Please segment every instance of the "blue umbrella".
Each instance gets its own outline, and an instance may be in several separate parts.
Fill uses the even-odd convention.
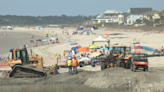
[[[73,54],[69,54],[65,57],[71,57],[72,55]]]
[[[137,46],[141,46],[143,50],[144,49],[148,51],[156,51],[151,48],[146,46],[140,45],[142,44],[137,44]]]
[[[54,40],[57,39],[53,37],[50,39]]]
[[[79,43],[73,42],[69,45],[75,45]]]
[[[114,48],[110,47],[109,50],[112,50]]]
[[[109,48],[106,47],[104,47],[99,49],[103,49],[104,48],[105,50]]]
[[[63,42],[65,43],[70,43],[71,41],[70,40],[66,40],[66,41]]]

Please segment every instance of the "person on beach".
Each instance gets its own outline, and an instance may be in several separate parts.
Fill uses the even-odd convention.
[[[57,65],[58,63],[59,56],[57,51],[56,53],[55,57],[56,55]]]
[[[162,45],[161,50],[161,54],[164,54],[163,50],[164,50]]]
[[[29,33],[29,37],[31,40],[31,35]]]
[[[73,73],[77,74],[77,68],[78,62],[76,58],[77,57],[73,57],[72,62],[73,69]]]
[[[24,43],[24,48],[26,48],[26,45]]]
[[[58,42],[58,38],[56,38],[56,42]]]
[[[36,47],[38,47],[37,43],[36,42]]]
[[[24,48],[22,47],[24,46],[20,45],[20,49]]]
[[[65,52],[66,54],[65,49],[63,53],[64,59],[65,57]]]
[[[10,57],[10,53],[8,53],[7,56],[7,61],[9,61]]]
[[[72,75],[72,64],[71,57],[68,57],[67,65],[69,69],[69,75]]]
[[[103,47],[103,52],[105,55],[105,49]]]
[[[72,48],[72,55],[75,55],[75,52]]]

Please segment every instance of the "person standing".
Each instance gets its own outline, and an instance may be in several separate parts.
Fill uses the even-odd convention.
[[[24,48],[26,48],[26,45],[24,43]]]
[[[56,38],[56,42],[58,42],[58,38]]]
[[[161,50],[161,54],[164,54],[164,50],[163,52],[164,49],[162,45]]]
[[[66,55],[65,49],[63,53],[64,59],[65,57],[65,53]]]
[[[59,56],[57,51],[56,53],[55,57],[56,56],[57,63],[58,65],[58,60]]]
[[[78,63],[76,57],[73,57],[72,62],[73,69],[73,73],[77,74],[77,67]]]
[[[7,61],[9,61],[10,57],[10,53],[8,53],[7,56]]]
[[[75,52],[72,48],[72,55],[75,55]]]
[[[103,47],[103,54],[105,54],[105,49]]]
[[[69,69],[69,75],[72,75],[72,64],[71,57],[69,57],[67,63],[67,65]]]

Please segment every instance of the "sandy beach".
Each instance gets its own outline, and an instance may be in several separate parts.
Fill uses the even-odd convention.
[[[14,47],[20,48],[20,44],[25,44],[29,45],[28,49],[32,49],[33,50],[33,54],[38,54],[38,55],[43,57],[44,61],[44,66],[48,66],[53,65],[56,63],[55,54],[57,52],[61,55],[63,56],[63,51],[66,50],[70,50],[71,47],[75,47],[77,45],[70,45],[70,43],[64,43],[65,40],[69,40],[72,42],[76,42],[83,47],[87,47],[90,45],[92,45],[92,41],[97,38],[100,34],[108,33],[110,35],[106,38],[110,39],[110,45],[116,44],[117,43],[121,45],[122,44],[124,45],[134,47],[133,43],[138,42],[143,45],[151,48],[160,50],[161,46],[164,46],[163,42],[164,34],[154,34],[144,35],[143,36],[144,32],[126,32],[112,31],[100,30],[96,30],[92,31],[97,34],[95,35],[68,35],[64,34],[63,35],[61,31],[65,29],[57,29],[57,28],[40,30],[36,29],[26,29],[22,27],[16,27],[18,28],[14,28],[14,30],[7,30],[5,31],[9,34],[6,36],[0,36],[0,48],[1,46],[0,54],[5,56],[9,51],[12,48],[16,48]],[[111,78],[113,77],[113,80],[118,80],[114,78],[116,76],[119,77],[124,76],[120,74],[117,73],[121,73],[124,72],[124,69],[119,69],[116,71],[118,69],[115,68],[107,69],[103,73],[99,72],[101,71],[100,66],[93,67],[89,66],[85,66],[82,68],[78,67],[79,70],[83,70],[83,72],[82,72],[77,75],[73,75],[75,79],[77,77],[80,83],[79,84],[86,85],[90,87],[107,88],[112,87],[110,86],[114,84],[105,85],[108,83],[106,82],[102,83],[107,77],[103,77],[106,71],[107,72],[111,73],[110,72],[115,73],[115,74],[116,75],[107,76]],[[139,76],[141,76],[137,79],[141,82],[142,81],[140,79],[149,77],[144,77],[144,75],[150,76],[153,81],[150,81],[152,84],[155,80],[152,79],[157,76],[157,75],[162,76],[162,69],[164,66],[164,62],[163,64],[164,57],[152,57],[150,58],[149,59],[149,66],[151,71],[149,71],[154,73],[150,74],[142,72],[137,73],[135,74]],[[49,40],[52,36],[52,35],[56,38],[58,38],[60,43],[51,44],[47,45],[45,41],[43,47],[40,42],[38,47],[32,47],[37,43],[30,43],[29,40],[29,34],[33,34],[36,40],[36,38],[48,39]],[[103,46],[107,45],[107,43],[103,42],[98,42],[94,45]],[[84,79],[85,82],[80,82],[82,75],[84,78],[84,75],[89,76]],[[59,73],[67,72],[66,71],[66,69],[58,69]],[[64,63],[64,59],[63,58],[59,60],[59,64],[63,64]],[[0,67],[0,70],[8,69],[12,69],[9,67]],[[55,77],[50,77],[50,79],[58,79],[61,74],[60,74]],[[67,29],[70,34],[76,29]],[[141,52],[146,53],[154,53],[147,51],[144,50]],[[49,38],[45,38],[45,34],[49,34]],[[133,76],[135,73],[129,73],[129,76]],[[160,77],[159,81],[164,81],[164,79]],[[1,35],[4,31],[5,30],[0,30]],[[90,77],[88,73],[93,73]],[[74,79],[72,78],[66,78],[65,76],[65,79]],[[76,83],[78,84],[78,81],[74,81],[76,85]],[[92,82],[95,78],[97,81]],[[58,81],[54,81],[59,84],[59,79]],[[116,82],[115,85],[119,84],[119,82]],[[156,70],[157,67],[160,70]],[[132,71],[128,70],[126,71],[130,72]],[[159,71],[158,73],[153,71]],[[67,81],[68,84],[71,81]],[[134,83],[134,85],[136,84],[138,83]],[[122,85],[124,84],[120,84],[120,86]],[[79,54],[75,55],[78,56]],[[57,34],[57,36],[54,35]],[[96,78],[101,78],[99,79]]]

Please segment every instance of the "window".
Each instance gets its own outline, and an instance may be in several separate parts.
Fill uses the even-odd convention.
[[[20,59],[20,52],[18,51],[16,51],[16,59]]]
[[[100,20],[101,24],[103,22],[106,22],[106,20]]]
[[[113,47],[113,54],[119,54],[117,53],[123,54],[124,57],[125,55],[125,47]]]

